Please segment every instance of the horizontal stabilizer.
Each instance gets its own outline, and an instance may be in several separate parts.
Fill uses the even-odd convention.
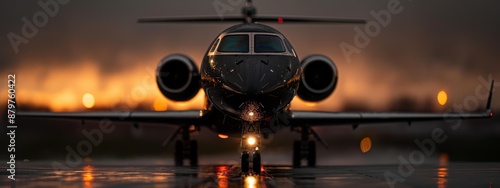
[[[290,23],[301,24],[307,23],[322,24],[365,24],[366,20],[359,19],[337,18],[313,17],[292,17],[284,16],[286,17],[272,16],[263,16],[261,17],[257,16],[251,19],[254,22],[273,23],[286,24]],[[200,16],[198,17],[168,17],[146,18],[142,18],[138,19],[138,23],[214,23],[235,22],[239,22],[246,23],[246,18],[239,16],[226,16],[222,17],[206,16]]]

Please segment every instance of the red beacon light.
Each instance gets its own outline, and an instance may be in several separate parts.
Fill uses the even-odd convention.
[[[492,117],[493,117],[493,112],[490,112],[489,116]]]
[[[279,17],[278,19],[278,23],[282,24],[284,21],[282,17]]]

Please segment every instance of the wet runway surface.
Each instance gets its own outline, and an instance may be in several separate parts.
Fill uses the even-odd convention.
[[[195,168],[154,165],[115,164],[111,165],[101,164],[86,165],[76,168],[55,171],[50,164],[31,164],[21,163],[16,170],[16,182],[11,182],[7,178],[8,173],[4,169],[1,174],[5,177],[0,181],[3,187],[93,187],[391,187],[391,182],[397,187],[436,187],[440,188],[451,187],[496,187],[500,185],[500,163],[451,163],[444,167],[422,165],[413,167],[414,171],[409,168],[401,168],[403,173],[398,172],[400,165],[346,166],[321,166],[314,168],[293,168],[289,166],[262,166],[263,172],[260,176],[240,173],[240,168],[236,165],[206,165]]]

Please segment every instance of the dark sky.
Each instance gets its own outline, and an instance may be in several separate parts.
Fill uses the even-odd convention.
[[[95,0],[83,1],[74,0],[59,6],[60,10],[31,38],[27,38],[28,44],[20,44],[17,55],[7,37],[10,32],[20,35],[24,17],[31,21],[36,12],[43,10],[35,1],[1,1],[1,28],[0,74],[3,79],[9,71],[17,74],[18,101],[42,106],[47,105],[53,110],[76,110],[82,108],[81,97],[84,93],[93,93],[96,99],[96,106],[107,107],[120,102],[122,98],[133,106],[140,104],[150,105],[161,96],[149,76],[163,56],[174,53],[182,53],[191,57],[199,64],[208,46],[218,33],[231,25],[230,23],[212,24],[136,24],[136,18],[155,16],[173,16],[218,15],[212,3],[217,1],[196,1],[192,0],[174,1],[167,0],[143,1],[99,1]],[[349,25],[271,24],[288,37],[300,57],[318,53],[326,55],[334,60],[340,71],[338,87],[331,97],[311,108],[298,102],[296,106],[307,109],[340,110],[348,104],[361,104],[368,108],[384,110],[387,106],[403,97],[408,97],[420,104],[432,105],[431,109],[444,110],[463,103],[467,96],[474,96],[475,89],[482,84],[477,77],[489,80],[489,74],[500,83],[500,56],[498,52],[500,41],[500,1],[483,1],[479,2],[446,0],[436,1],[403,0],[401,13],[391,15],[391,22],[380,30],[379,34],[371,38],[370,43],[357,54],[353,54],[351,63],[346,60],[339,46],[342,42],[353,44],[355,26],[365,30],[364,26]],[[259,14],[286,16],[354,17],[374,21],[370,11],[386,10],[388,1],[329,1],[306,1],[288,0],[272,1],[254,0]],[[449,102],[445,107],[439,107],[435,101],[435,96],[441,90],[448,92]],[[195,108],[198,104],[181,104],[177,107],[173,102],[169,102],[171,109]],[[240,3],[223,15],[238,15],[244,3]],[[500,91],[494,95],[494,107],[500,108]],[[138,96],[131,91],[147,88],[145,96]],[[226,0],[217,0],[229,5]],[[481,109],[485,101],[480,101]],[[0,92],[6,93],[5,87]]]

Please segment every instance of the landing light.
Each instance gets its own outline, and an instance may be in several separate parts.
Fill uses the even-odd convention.
[[[254,112],[252,111],[251,111],[247,114],[251,117],[255,116],[254,115]]]
[[[247,139],[247,143],[250,145],[254,145],[256,143],[256,139],[254,137],[250,137]]]
[[[256,185],[257,179],[253,176],[248,176],[245,178],[245,182],[246,186],[244,187],[255,187]]]

